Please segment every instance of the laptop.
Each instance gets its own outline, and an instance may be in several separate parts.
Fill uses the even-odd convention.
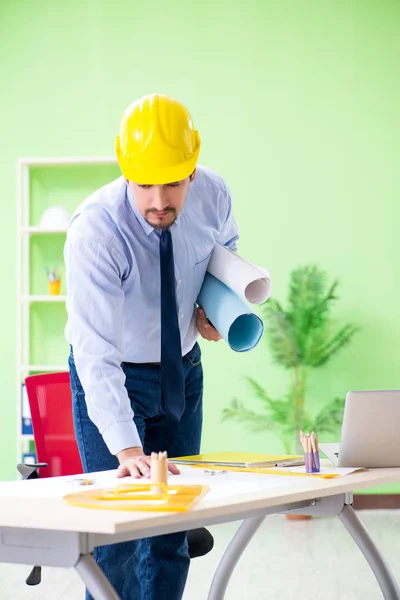
[[[361,467],[368,468],[391,467],[400,467],[400,390],[383,390],[379,391],[351,391],[346,395],[346,399],[340,440],[339,444],[319,444],[320,449],[337,467]]]

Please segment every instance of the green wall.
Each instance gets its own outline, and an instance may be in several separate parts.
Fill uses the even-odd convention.
[[[305,1],[189,2],[177,1],[71,0],[66,3],[35,0],[3,0],[0,7],[1,102],[0,119],[0,166],[2,233],[0,237],[2,341],[0,353],[1,406],[0,417],[0,478],[14,478],[15,450],[15,167],[17,156],[111,155],[122,110],[138,96],[155,91],[172,95],[188,104],[203,139],[201,162],[221,172],[231,187],[241,233],[240,252],[250,260],[271,268],[274,296],[284,299],[290,270],[295,266],[316,261],[341,282],[337,321],[351,321],[363,328],[352,345],[312,379],[311,402],[322,403],[353,388],[398,388],[400,326],[398,260],[400,245],[398,233],[400,179],[399,175],[400,37],[400,3],[394,0],[354,1]],[[206,379],[204,449],[279,450],[279,446],[270,435],[252,435],[235,423],[220,424],[220,412],[235,394],[257,408],[256,401],[248,395],[243,376],[255,376],[275,395],[284,391],[287,375],[271,364],[265,343],[246,355],[233,354],[224,343],[203,343]]]

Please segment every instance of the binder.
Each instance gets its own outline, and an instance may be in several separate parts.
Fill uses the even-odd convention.
[[[172,458],[168,461],[175,464],[201,466],[216,466],[225,467],[248,468],[279,467],[294,466],[299,465],[304,465],[304,457],[300,455],[267,454],[259,453],[248,453],[230,451],[218,452]]]
[[[21,383],[21,417],[22,415],[21,431],[23,435],[32,435],[33,432],[32,427],[32,423],[30,409],[26,387],[25,383]]]

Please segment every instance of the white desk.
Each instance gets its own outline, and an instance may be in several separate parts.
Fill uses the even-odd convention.
[[[119,600],[117,595],[91,556],[92,549],[97,546],[219,523],[245,519],[227,549],[216,572],[208,596],[208,600],[222,600],[234,568],[246,546],[266,516],[273,513],[294,512],[324,516],[338,516],[360,548],[371,567],[386,600],[400,600],[400,591],[384,560],[352,508],[352,491],[400,481],[400,469],[377,469],[328,480],[316,478],[269,476],[253,474],[231,473],[212,476],[203,474],[202,470],[183,467],[181,476],[169,476],[172,484],[197,483],[210,485],[210,490],[191,511],[184,513],[129,512],[87,509],[68,506],[61,497],[71,491],[70,477],[0,483],[0,562],[22,563],[30,565],[75,567],[96,600]],[[105,472],[92,474],[100,487],[113,486],[116,481],[115,472]],[[118,483],[127,483],[132,480],[126,478]]]

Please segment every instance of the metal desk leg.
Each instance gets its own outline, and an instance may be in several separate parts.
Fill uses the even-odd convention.
[[[92,555],[88,554],[80,555],[80,557],[75,567],[87,588],[95,600],[121,600],[111,584],[95,561]]]
[[[352,506],[345,504],[343,509],[338,516],[341,521],[355,541],[364,555],[372,570],[381,588],[385,600],[400,600],[400,591],[396,582],[392,574],[378,549],[375,545],[368,532],[356,514]]]
[[[221,600],[224,598],[227,586],[232,573],[243,552],[250,541],[265,518],[266,517],[258,517],[246,519],[241,525],[227,548],[219,564],[214,576],[208,596],[208,600]]]

